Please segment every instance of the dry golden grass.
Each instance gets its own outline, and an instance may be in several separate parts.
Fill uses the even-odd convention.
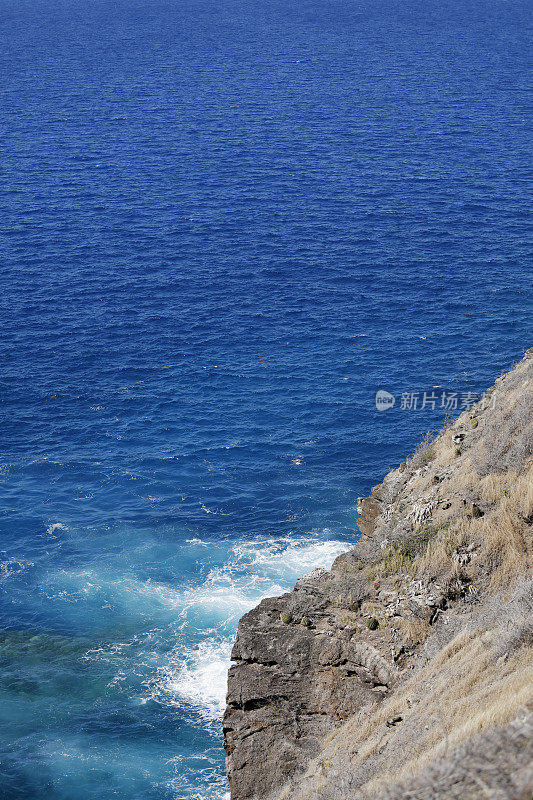
[[[464,516],[453,524],[439,531],[433,539],[429,541],[426,550],[415,559],[415,568],[416,574],[434,577],[450,572],[455,566],[453,555],[456,549],[465,545],[470,541],[472,530],[471,521]]]
[[[525,572],[528,565],[530,548],[523,530],[524,527],[516,517],[505,511],[498,515],[497,519],[488,519],[483,526],[483,543],[484,551],[488,558],[491,571],[490,588],[498,588],[507,586]]]
[[[406,643],[411,644],[417,644],[425,640],[427,636],[429,628],[429,624],[421,619],[402,617],[393,617],[389,623],[391,627],[399,631]]]
[[[514,471],[510,471],[505,473],[492,473],[481,480],[479,485],[480,493],[480,497],[487,503],[492,504],[500,501],[518,479],[518,474]]]
[[[530,470],[524,475],[522,480],[527,483],[522,495],[519,495],[519,505],[523,517],[527,517],[531,518],[533,514],[533,465],[532,463]]]
[[[365,791],[371,793],[387,783],[392,783],[416,774],[429,762],[444,755],[448,749],[490,727],[504,724],[515,717],[520,708],[533,699],[533,648],[528,648],[518,653],[503,667],[484,646],[479,635],[464,643],[449,660],[445,669],[441,658],[439,671],[435,673],[434,664],[430,668],[432,691],[417,709],[417,714],[423,715],[426,710],[429,719],[436,708],[440,708],[440,726],[434,726],[426,735],[422,735],[415,750],[410,753],[410,758],[399,767],[380,774],[378,778],[365,785]],[[404,698],[417,689],[419,681],[415,680],[407,684],[403,693]]]
[[[372,758],[371,774],[378,776],[357,786],[363,797],[375,797],[385,784],[394,783],[416,774],[428,763],[444,755],[448,749],[495,725],[503,725],[515,717],[521,707],[533,700],[533,647],[519,649],[504,662],[496,657],[497,632],[489,633],[465,629],[420,670],[404,683],[392,697],[381,705],[362,710],[331,736],[319,759],[313,761],[297,785],[289,786],[276,796],[277,800],[300,800],[341,796],[337,792],[347,771],[364,775],[365,765]],[[395,728],[386,727],[387,719],[402,716],[402,722]]]
[[[525,520],[533,502],[533,465],[531,464],[520,477],[513,473],[502,476],[490,476],[494,479],[486,485],[486,490],[495,495],[500,488],[502,490],[490,512],[483,518],[480,530],[484,554],[487,558],[490,574],[490,586],[494,589],[507,586],[521,575],[526,574],[533,564],[533,529]]]
[[[446,528],[439,531],[429,542],[425,551],[414,559],[416,575],[436,577],[454,568],[453,552],[471,542],[479,548],[477,554],[487,571],[492,589],[504,587],[521,575],[526,574],[533,564],[533,528],[527,519],[533,510],[533,464],[529,464],[520,476],[514,471],[488,476],[480,482],[479,500],[490,505],[482,519],[465,512]],[[476,566],[474,561],[471,570]]]

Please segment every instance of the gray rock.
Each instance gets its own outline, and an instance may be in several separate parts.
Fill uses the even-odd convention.
[[[241,619],[232,655],[233,664],[229,672],[227,706],[223,725],[229,782],[233,800],[263,800],[320,751],[323,739],[363,706],[380,700],[397,678],[397,668],[375,648],[350,631],[336,627],[330,607],[321,605],[312,592],[306,592],[301,581],[297,590],[281,597],[267,599]],[[316,627],[282,623],[280,615],[290,613],[295,619],[294,606],[301,608],[307,604],[318,615]]]

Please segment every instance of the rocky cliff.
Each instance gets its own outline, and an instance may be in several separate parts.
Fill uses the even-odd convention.
[[[338,558],[330,571],[316,570],[300,579],[291,593],[267,599],[241,619],[232,655],[224,727],[231,800],[361,800],[373,798],[533,798],[533,775],[531,771],[532,648],[533,414],[533,348],[513,370],[499,378],[483,399],[433,438],[427,437],[412,458],[391,473],[359,505],[361,539],[354,549]]]

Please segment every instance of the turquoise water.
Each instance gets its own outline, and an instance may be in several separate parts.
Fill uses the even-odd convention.
[[[531,120],[527,87],[531,14],[525,2],[310,2],[131,2],[2,2],[0,185],[3,224],[0,248],[0,492],[0,798],[221,800],[227,791],[220,728],[229,651],[239,617],[262,597],[288,590],[301,573],[326,565],[357,539],[355,502],[445,417],[442,405],[402,409],[401,393],[458,394],[479,393],[531,345],[531,280],[526,202],[531,160]],[[395,394],[395,407],[380,413],[373,400],[379,388]]]

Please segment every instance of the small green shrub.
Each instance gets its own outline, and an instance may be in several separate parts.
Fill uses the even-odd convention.
[[[435,457],[435,450],[432,448],[430,448],[421,455],[421,466],[425,466],[431,462]]]
[[[401,544],[404,554],[412,558],[424,552],[426,549],[429,542],[437,533],[437,528],[431,527],[426,527],[425,529],[410,537]]]
[[[285,624],[289,624],[292,620],[292,615],[288,612],[281,612],[280,615],[280,620]]]
[[[383,551],[382,574],[385,577],[402,573],[414,574],[414,567],[413,558],[405,544],[396,542],[389,546]]]
[[[375,580],[377,573],[376,567],[372,566],[374,567],[369,567],[366,572],[367,576],[368,582],[372,582]]]
[[[379,627],[379,623],[377,619],[374,617],[372,617],[368,619],[367,618],[366,625],[369,630],[375,630]]]

